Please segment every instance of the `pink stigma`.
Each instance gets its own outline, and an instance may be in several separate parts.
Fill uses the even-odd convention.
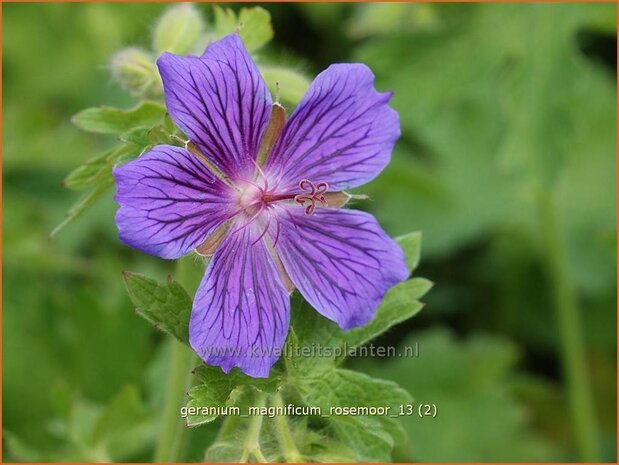
[[[322,206],[326,206],[327,202],[324,195],[328,190],[329,185],[325,182],[319,182],[315,184],[311,181],[307,179],[302,179],[299,184],[300,189],[307,191],[307,194],[299,194],[294,197],[294,201],[301,205],[306,206],[305,211],[305,215],[312,215],[316,207],[316,201],[320,202]]]

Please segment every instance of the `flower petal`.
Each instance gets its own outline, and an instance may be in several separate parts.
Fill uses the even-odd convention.
[[[163,81],[166,104],[171,117],[199,149],[216,164],[218,168],[231,178],[242,177],[253,171],[261,137],[269,120],[272,102],[270,94],[265,83],[238,34],[232,34],[219,41],[211,43],[200,58],[193,56],[183,57],[168,53],[162,54],[157,63]]]
[[[284,286],[263,240],[254,243],[258,234],[249,227],[237,229],[226,237],[212,259],[195,297],[190,323],[189,333],[191,346],[207,364],[219,366],[227,373],[235,366],[246,374],[255,377],[268,377],[271,366],[278,360],[288,330],[290,306],[289,295]]]
[[[280,233],[276,248],[292,281],[304,297],[318,312],[337,323],[345,330],[365,324],[372,318],[384,295],[390,287],[406,279],[409,275],[402,250],[381,228],[372,215],[360,211],[337,209],[319,208],[310,216],[306,216],[301,208],[289,208],[289,215],[280,215]]]
[[[177,258],[186,254],[204,241],[208,234],[214,230],[232,215],[232,205],[227,199],[229,188],[218,179],[197,159],[183,148],[171,146],[160,145],[134,160],[113,170],[118,192],[114,197],[120,208],[115,216],[120,238],[123,242],[141,251],[164,258]]]
[[[374,76],[370,69],[362,64],[334,64],[317,76],[299,105],[284,127],[269,159],[265,171],[275,173],[280,172],[286,187],[294,188],[301,178],[307,178],[314,182],[326,181],[330,186],[330,190],[337,191],[361,185],[376,177],[389,162],[393,146],[400,135],[399,118],[397,113],[387,105],[392,93],[378,93],[374,87]]]

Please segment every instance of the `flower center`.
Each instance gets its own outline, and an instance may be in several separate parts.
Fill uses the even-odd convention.
[[[277,194],[269,190],[267,183],[262,187],[253,182],[245,182],[239,186],[238,204],[247,214],[252,215],[276,202],[283,201],[293,201],[305,207],[305,213],[309,215],[313,214],[317,205],[327,206],[325,195],[328,191],[328,184],[325,182],[314,183],[307,179],[303,179],[299,182],[298,187],[301,193],[295,193]]]
[[[263,189],[257,185],[253,183],[244,183],[239,186],[238,203],[241,208],[245,210],[251,209],[252,207],[256,206],[260,203],[263,193]]]

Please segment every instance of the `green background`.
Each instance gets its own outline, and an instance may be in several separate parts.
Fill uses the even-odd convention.
[[[419,359],[355,360],[348,363],[356,369],[399,382],[417,400],[438,404],[437,419],[403,419],[409,440],[395,449],[394,459],[422,461],[510,461],[579,460],[562,363],[576,342],[562,336],[556,295],[572,296],[581,317],[576,327],[584,336],[586,372],[579,373],[591,386],[595,407],[595,426],[585,433],[595,438],[598,460],[614,461],[616,444],[616,118],[615,5],[595,4],[273,4],[263,5],[272,15],[276,38],[261,53],[266,61],[288,64],[311,77],[334,61],[362,61],[374,69],[378,90],[394,90],[393,106],[399,111],[403,133],[389,166],[378,179],[361,189],[373,199],[358,206],[373,212],[391,235],[423,230],[422,261],[417,273],[436,282],[420,314],[380,338],[383,345],[420,343]],[[126,45],[148,46],[150,30],[165,4],[4,4],[3,99],[3,456],[5,461],[150,460],[162,397],[168,345],[165,337],[135,315],[122,284],[121,270],[129,269],[164,277],[174,264],[133,251],[119,243],[113,219],[116,206],[109,195],[50,242],[47,236],[78,196],[60,186],[68,171],[115,143],[113,138],[80,133],[68,119],[81,109],[102,104],[129,107],[133,101],[111,81],[108,62],[113,52]],[[201,461],[218,423],[191,432],[185,460]],[[198,6],[210,18],[211,6]]]

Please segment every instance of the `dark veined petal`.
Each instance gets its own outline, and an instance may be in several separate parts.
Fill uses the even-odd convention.
[[[253,243],[259,235],[251,226],[239,230],[233,226],[212,259],[195,297],[190,322],[189,333],[191,346],[207,364],[219,366],[227,373],[235,366],[246,374],[255,377],[268,377],[271,366],[278,360],[288,330],[290,304],[288,291],[284,288],[277,270],[263,240]]]
[[[374,76],[370,69],[362,64],[334,64],[318,75],[301,102],[284,127],[267,162],[267,172],[281,173],[285,187],[295,187],[301,178],[307,178],[314,182],[326,181],[330,186],[330,190],[337,191],[361,185],[376,177],[389,162],[393,146],[400,135],[399,116],[388,104],[392,93],[378,93],[374,87]]]
[[[179,147],[160,145],[134,160],[113,170],[117,188],[117,193],[114,198],[120,207],[116,215],[116,221],[121,241],[141,251],[168,259],[181,257],[201,244],[210,232],[214,230],[231,216],[233,208],[228,200],[230,188],[213,175],[200,161],[184,149]]]
[[[163,53],[157,62],[163,83],[166,103],[170,115],[178,126],[214,164],[230,178],[243,177],[253,169],[261,137],[269,120],[272,102],[270,94],[265,83],[238,34],[232,34],[208,46],[202,57],[189,56],[183,57],[168,53]]]
[[[384,295],[390,287],[406,279],[409,274],[401,248],[382,230],[371,214],[353,210],[318,208],[312,216],[305,215],[303,208],[289,208],[289,215],[282,214],[279,219],[281,227],[276,248],[293,283],[309,303],[324,316],[334,321],[345,330],[365,324],[372,318]]]

